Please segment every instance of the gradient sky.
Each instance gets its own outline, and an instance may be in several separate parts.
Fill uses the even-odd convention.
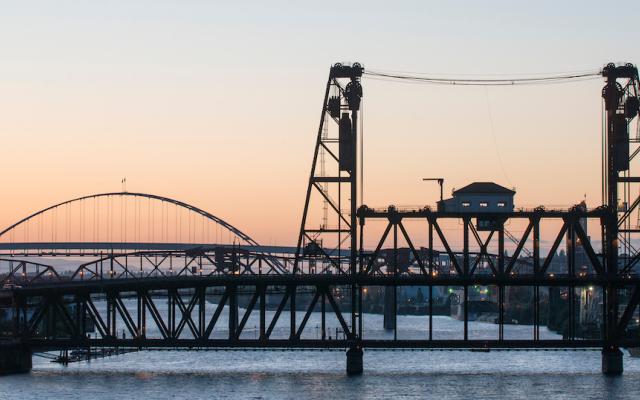
[[[358,61],[370,69],[452,74],[546,73],[596,69],[610,61],[640,62],[640,1],[630,0],[608,5],[601,1],[365,2],[228,2],[150,1],[0,1],[0,120],[2,192],[0,225],[4,227],[32,211],[83,194],[120,190],[121,178],[127,177],[128,190],[160,194],[194,204],[231,222],[263,243],[294,244],[298,230],[328,66],[337,61]],[[438,186],[421,182],[423,176],[444,176],[447,193],[474,180],[492,180],[517,189],[516,205],[566,205],[580,201],[586,193],[589,205],[600,204],[601,80],[541,87],[471,88],[401,84],[364,79],[365,201],[369,206],[418,205],[435,202]]]

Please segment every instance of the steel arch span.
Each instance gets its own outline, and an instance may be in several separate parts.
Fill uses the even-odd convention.
[[[204,239],[205,222],[215,224],[219,229],[233,235],[233,243],[237,240],[239,244],[254,246],[260,245],[248,235],[226,221],[202,209],[178,200],[158,195],[124,191],[126,192],[111,192],[95,194],[79,197],[55,204],[33,213],[0,231],[0,241],[7,240],[16,241],[16,236],[26,238],[23,242],[43,242],[42,235],[43,226],[51,232],[52,242],[60,242],[57,237],[62,224],[68,232],[75,212],[79,215],[80,225],[80,232],[87,228],[84,226],[93,222],[96,226],[91,229],[95,237],[100,237],[101,233],[99,228],[113,231],[119,228],[121,233],[127,218],[127,207],[120,204],[120,210],[108,210],[100,216],[101,199],[106,199],[109,207],[113,206],[113,199],[148,199],[146,216],[142,214],[140,202],[134,203],[133,211],[128,218],[134,218],[133,225],[128,227],[124,226],[124,237],[119,237],[117,242],[127,242],[126,237],[128,231],[134,230],[133,238],[136,234],[135,228],[140,229],[141,221],[149,225],[146,230],[155,234],[161,227],[153,225],[153,218],[158,219],[158,212],[162,221],[161,229],[167,231],[166,237],[170,237],[169,225],[170,211],[165,209],[155,209],[151,201],[158,202],[162,205],[175,205],[174,215],[177,223],[173,228],[177,230],[179,210],[187,215],[188,224],[201,222],[202,232],[201,242],[210,243]],[[93,201],[93,212],[87,212],[85,203]],[[184,230],[187,224],[180,219],[180,234]],[[189,226],[189,236],[194,229]],[[57,215],[60,209],[66,209],[59,213],[65,215]],[[77,204],[77,209],[69,210]],[[195,239],[197,232],[193,232],[193,238]],[[196,217],[200,217],[200,221],[196,221]],[[70,237],[67,232],[66,239]],[[103,226],[99,226],[102,220]],[[65,221],[60,221],[64,217]]]

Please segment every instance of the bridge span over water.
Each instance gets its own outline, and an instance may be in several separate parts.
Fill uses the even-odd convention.
[[[85,196],[53,205],[24,218],[0,232],[0,302],[2,313],[2,372],[29,370],[32,351],[108,348],[344,348],[347,352],[347,373],[362,373],[364,348],[465,348],[494,349],[601,348],[604,373],[622,373],[621,347],[640,347],[637,318],[640,295],[638,228],[629,221],[640,204],[640,197],[627,199],[625,208],[618,208],[619,196],[629,196],[630,186],[640,181],[632,176],[630,162],[638,153],[639,139],[630,137],[628,127],[637,116],[638,80],[636,67],[608,65],[602,72],[605,79],[607,173],[604,180],[607,196],[605,204],[592,210],[580,205],[563,210],[537,209],[490,213],[445,211],[436,207],[373,209],[361,204],[359,185],[358,123],[364,68],[358,64],[332,66],[326,88],[297,246],[262,245],[224,219],[184,202],[151,194],[118,192]],[[460,336],[435,337],[436,293],[444,292],[462,322]],[[473,317],[472,303],[480,297],[495,305],[495,336],[479,336],[468,326]],[[399,323],[399,310],[410,308],[423,317],[424,335],[405,338]],[[375,335],[363,317],[376,301],[380,299],[387,335]],[[527,316],[530,336],[526,339],[509,337],[507,326],[516,323],[515,314]],[[560,326],[561,334],[549,339],[543,334],[552,321]],[[409,299],[408,291],[422,294]]]

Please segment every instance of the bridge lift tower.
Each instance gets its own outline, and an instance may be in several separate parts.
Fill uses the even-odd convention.
[[[347,352],[347,372],[351,374],[362,373],[363,355],[361,344],[362,334],[361,302],[362,298],[362,288],[357,285],[357,242],[358,178],[359,169],[358,164],[358,115],[361,103],[362,89],[360,82],[364,69],[358,62],[348,66],[338,63],[331,67],[325,91],[319,126],[296,250],[293,273],[298,273],[306,261],[310,272],[326,272],[330,270],[350,275],[352,281],[350,286],[351,298],[351,332],[349,340],[352,344]],[[318,225],[312,221],[318,217],[316,204],[319,199],[322,203],[322,217]],[[337,125],[337,133],[331,134],[328,124],[329,119]],[[348,259],[349,271],[343,271],[342,267]],[[348,204],[348,208],[343,210],[343,204]]]
[[[315,148],[307,190],[297,246],[294,273],[298,272],[303,259],[338,269],[343,258],[348,257],[351,274],[356,272],[357,229],[358,189],[358,117],[362,95],[362,87],[359,81],[365,69],[357,62],[349,66],[338,63],[331,67],[326,87]],[[323,201],[324,215],[320,223],[316,224],[314,220],[318,220],[317,200]],[[337,125],[337,132],[332,135],[329,129],[329,119]],[[344,204],[348,204],[348,209],[343,209]]]
[[[640,152],[640,123],[638,123],[639,134],[630,137],[629,126],[640,111],[640,81],[637,67],[631,64],[618,65],[611,63],[602,68],[602,76],[607,80],[602,92],[605,110],[604,122],[605,130],[603,137],[604,154],[603,165],[603,202],[611,212],[611,217],[605,227],[605,242],[603,250],[607,258],[608,276],[627,275],[640,259],[640,251],[634,247],[633,237],[640,232],[640,226],[631,226],[631,215],[640,203],[640,195],[631,203],[632,184],[636,184],[634,193],[638,193],[639,176],[632,176],[631,162]],[[617,331],[619,302],[618,295],[619,288],[610,283],[606,289],[605,307],[605,346],[603,350],[602,365],[603,373],[622,373],[622,354],[617,345],[617,341],[622,333]],[[632,144],[637,148],[630,154],[630,148]]]

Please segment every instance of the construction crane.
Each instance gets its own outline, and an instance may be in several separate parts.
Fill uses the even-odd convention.
[[[444,201],[443,200],[443,190],[444,178],[424,178],[421,180],[426,181],[436,181],[438,184],[440,188],[440,202]]]

